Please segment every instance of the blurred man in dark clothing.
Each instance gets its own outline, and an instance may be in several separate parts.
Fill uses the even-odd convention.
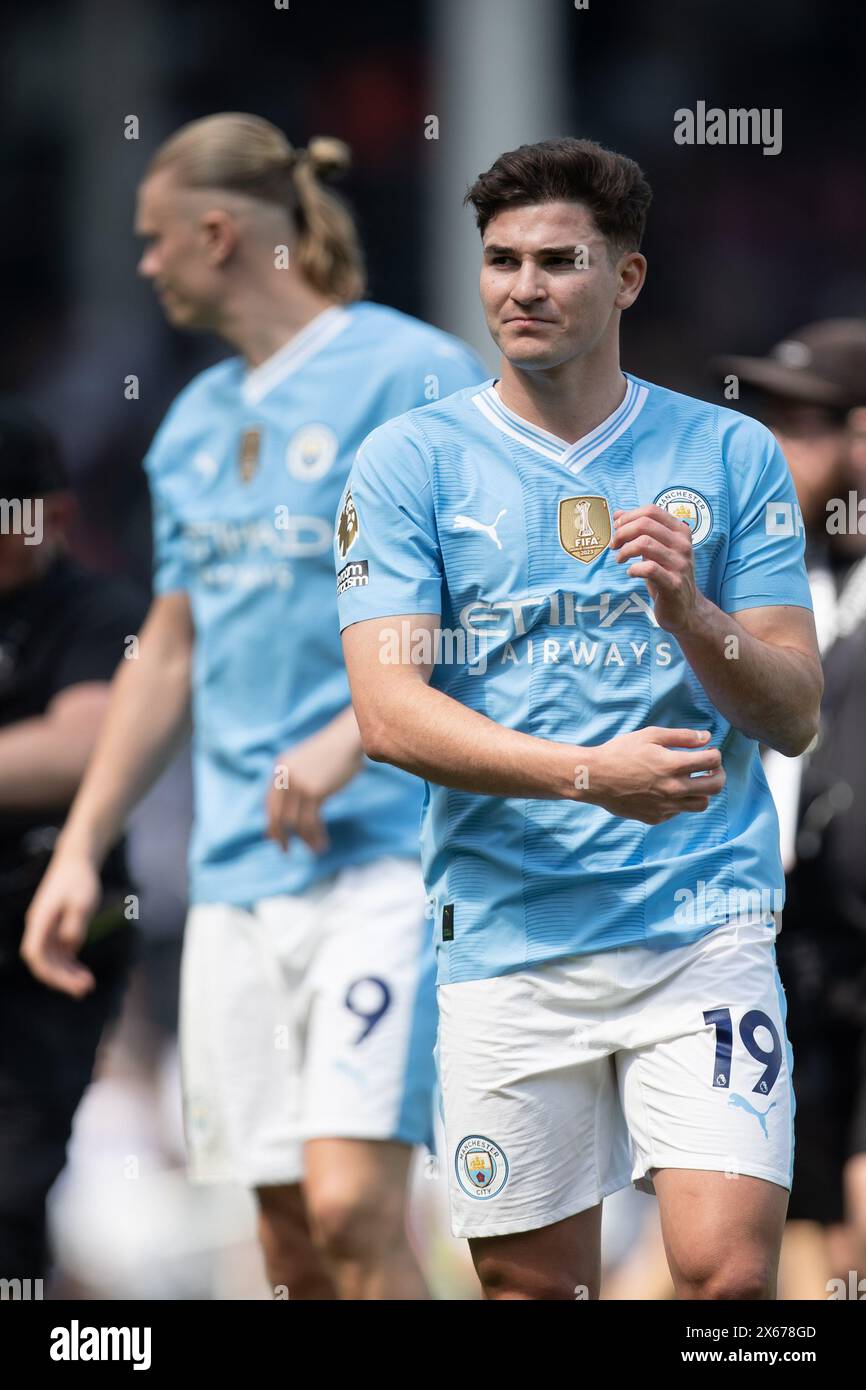
[[[131,955],[133,906],[123,902],[130,889],[121,848],[114,852],[103,876],[103,907],[93,921],[82,961],[96,978],[96,989],[80,1002],[37,983],[18,955],[26,909],[41,877],[91,751],[107,702],[110,679],[143,615],[143,604],[125,582],[86,572],[68,558],[63,540],[75,507],[53,437],[23,411],[0,402],[0,1279],[39,1279],[46,1272],[45,1199],[63,1165],[74,1112],[91,1077],[99,1036],[118,1006]]]
[[[718,365],[754,391],[757,411],[778,437],[793,474],[807,534],[807,558],[825,674],[821,729],[813,747],[802,759],[784,760],[769,752],[764,764],[779,810],[787,884],[784,930],[778,941],[779,966],[788,1001],[788,1027],[795,1058],[794,1081],[797,1104],[795,1168],[788,1221],[820,1223],[827,1239],[816,1253],[824,1265],[807,1281],[802,1251],[792,1264],[788,1295],[826,1297],[826,1279],[855,1270],[866,1276],[866,320],[831,320],[808,326],[774,349],[767,359],[723,358]]]

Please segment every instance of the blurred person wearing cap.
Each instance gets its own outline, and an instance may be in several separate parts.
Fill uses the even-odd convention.
[[[119,1004],[131,954],[132,928],[123,908],[129,884],[121,845],[105,864],[100,908],[91,920],[84,954],[97,984],[92,994],[81,1002],[55,992],[34,978],[19,956],[27,906],[43,874],[99,730],[113,673],[124,654],[124,639],[137,630],[143,608],[127,582],[85,571],[68,556],[65,541],[75,506],[55,440],[49,432],[14,403],[0,402],[0,1279],[42,1279],[47,1269],[45,1198],[63,1166],[74,1113],[91,1078],[99,1038]]]
[[[783,759],[768,749],[763,763],[779,812],[787,896],[777,957],[788,1000],[788,1028],[797,1061],[794,1078],[798,1112],[797,1148],[782,1275],[788,1297],[827,1297],[833,1276],[846,1280],[849,1268],[866,1274],[866,801],[866,487],[866,319],[838,319],[811,324],[778,345],[766,358],[722,357],[715,365],[750,390],[757,412],[779,439],[795,482],[807,538],[806,557],[826,678],[820,731],[812,749],[799,759]]]

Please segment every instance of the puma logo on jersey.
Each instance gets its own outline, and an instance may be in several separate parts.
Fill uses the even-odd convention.
[[[507,514],[507,509],[502,509],[498,514],[493,522],[489,524],[485,524],[463,514],[457,514],[454,519],[452,529],[460,531],[469,530],[481,532],[487,535],[501,551],[503,547],[496,532],[496,528],[503,516]]]

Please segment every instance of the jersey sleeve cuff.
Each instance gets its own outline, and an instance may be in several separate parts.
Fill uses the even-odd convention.
[[[358,622],[374,619],[404,617],[411,614],[441,615],[442,603],[440,585],[436,583],[402,591],[394,596],[381,595],[372,603],[368,597],[349,593],[339,599],[339,619],[341,631]]]
[[[813,603],[808,588],[805,592],[796,587],[770,593],[754,593],[742,594],[732,593],[723,595],[719,606],[725,613],[733,613],[737,611],[765,607],[785,606],[800,607],[813,612]]]

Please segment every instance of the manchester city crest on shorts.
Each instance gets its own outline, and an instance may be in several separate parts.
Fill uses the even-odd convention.
[[[509,1169],[506,1155],[497,1145],[483,1136],[472,1135],[463,1139],[457,1148],[455,1156],[456,1175],[462,1190],[475,1199],[489,1199],[499,1194],[507,1183]]]
[[[583,496],[562,499],[559,504],[559,537],[561,545],[573,558],[589,564],[609,546],[611,538],[611,518],[607,500],[600,496]]]
[[[678,487],[664,491],[656,497],[655,504],[667,510],[669,514],[687,523],[691,532],[693,545],[698,545],[708,537],[712,528],[712,511],[707,501],[699,492],[683,487]]]

